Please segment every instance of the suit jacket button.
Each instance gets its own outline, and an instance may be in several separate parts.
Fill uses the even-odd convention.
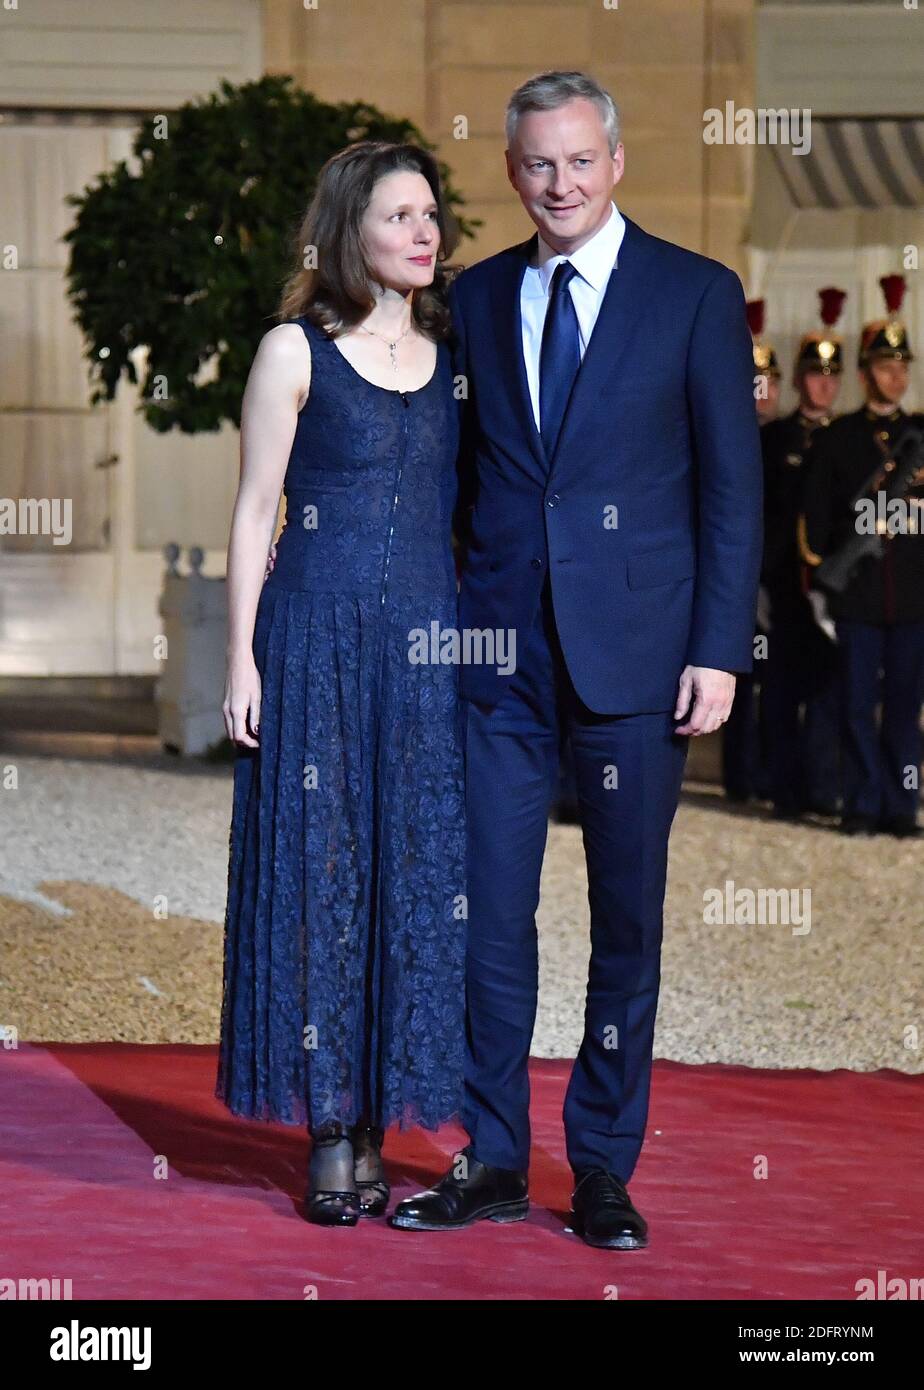
[[[538,569],[542,567],[542,561],[539,557],[534,557],[531,561],[532,567]]]
[[[553,494],[546,499],[548,507],[553,507],[560,501],[559,495]]]

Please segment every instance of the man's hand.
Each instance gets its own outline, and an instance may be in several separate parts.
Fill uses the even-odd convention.
[[[674,733],[694,736],[714,732],[727,720],[733,703],[736,681],[734,674],[722,670],[688,665],[684,668],[680,680],[674,717],[679,719],[689,712],[686,723],[675,728]]]

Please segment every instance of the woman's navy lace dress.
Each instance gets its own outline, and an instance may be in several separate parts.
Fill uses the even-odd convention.
[[[285,478],[286,516],[273,572],[261,589],[252,648],[262,680],[259,749],[237,747],[230,839],[220,1055],[216,1093],[235,1114],[322,1127],[333,1122],[436,1126],[458,1112],[462,1081],[465,912],[463,772],[457,666],[420,658],[422,636],[457,626],[457,594],[451,546],[458,423],[449,350],[441,341],[434,376],[418,391],[401,393],[366,382],[322,331],[300,316],[312,351],[309,397],[300,414]]]

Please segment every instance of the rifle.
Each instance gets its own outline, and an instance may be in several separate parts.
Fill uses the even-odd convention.
[[[830,593],[839,594],[846,589],[861,561],[868,556],[882,558],[882,538],[878,533],[862,534],[855,533],[836,551],[824,559],[815,571],[813,578],[819,586]],[[914,475],[924,467],[924,433],[915,426],[905,431],[894,453],[895,468],[886,491],[888,500],[904,497],[910,490]],[[885,475],[881,464],[865,481],[850,504],[854,510],[857,502],[876,490]]]

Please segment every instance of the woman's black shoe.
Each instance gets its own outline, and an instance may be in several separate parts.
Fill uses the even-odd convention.
[[[309,1184],[305,1200],[305,1213],[308,1220],[317,1224],[332,1226],[355,1226],[359,1219],[361,1206],[354,1173],[353,1146],[348,1134],[338,1129],[332,1133],[327,1126],[312,1134],[313,1147],[309,1170]]]
[[[361,1215],[377,1217],[385,1214],[390,1196],[390,1186],[385,1177],[381,1154],[385,1131],[381,1127],[359,1124],[351,1130],[353,1146],[355,1184],[359,1194]]]

